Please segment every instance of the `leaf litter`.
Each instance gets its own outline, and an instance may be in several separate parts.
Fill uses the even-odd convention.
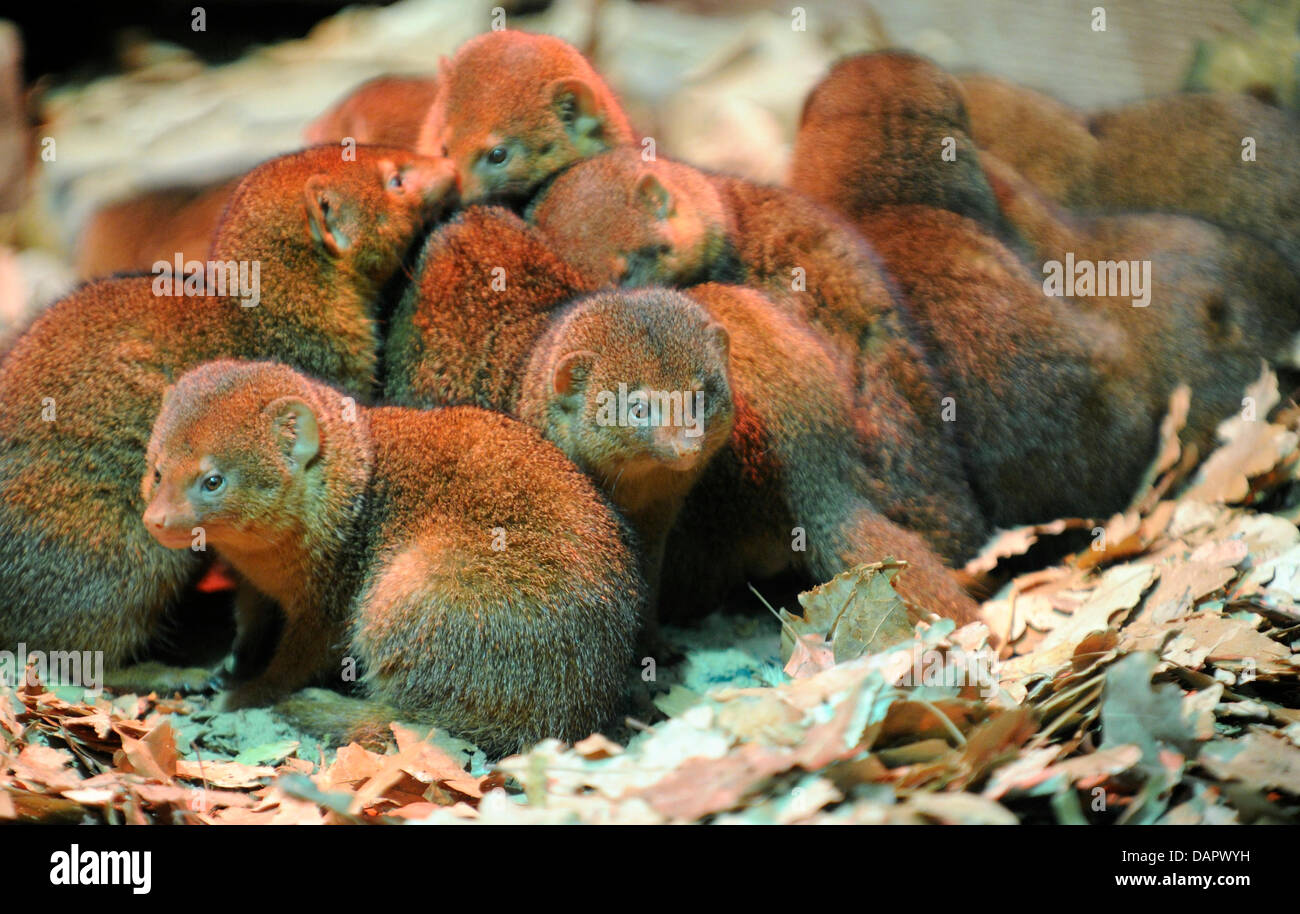
[[[851,569],[798,597],[799,612],[712,616],[693,628],[663,630],[682,663],[638,676],[639,712],[620,729],[567,745],[551,740],[492,764],[460,740],[394,725],[387,744],[323,747],[259,710],[261,727],[212,709],[205,695],[93,695],[29,682],[0,690],[0,820],[208,824],[493,823],[1234,823],[1300,821],[1300,434],[1300,407],[1280,404],[1277,380],[1268,369],[1246,392],[1247,409],[1219,426],[1220,446],[1200,464],[1177,440],[1189,404],[1185,387],[1173,395],[1157,455],[1129,509],[1108,519],[1071,518],[1000,532],[964,571],[989,594],[980,621],[960,628],[900,599],[892,583],[908,569],[905,555]],[[1073,536],[1090,541],[1058,562],[1010,576],[1005,570],[1041,546]]]

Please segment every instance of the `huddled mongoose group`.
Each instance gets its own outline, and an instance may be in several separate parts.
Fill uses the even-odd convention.
[[[908,562],[897,589],[914,609],[970,623],[979,610],[954,571],[999,528],[1068,516],[1101,517],[1126,506],[1157,446],[1159,425],[1176,386],[1192,388],[1186,441],[1204,451],[1263,360],[1280,358],[1300,319],[1293,266],[1300,257],[1298,132],[1293,118],[1245,97],[1180,95],[1090,117],[992,77],[954,77],[911,53],[862,54],[840,61],[806,99],[787,187],[763,185],[647,152],[613,91],[580,52],[557,38],[507,30],[474,37],[428,77],[384,77],[364,84],[307,128],[308,148],[201,191],[162,191],[105,208],[84,232],[78,263],[89,282],[39,316],[0,362],[0,641],[49,650],[100,650],[113,668],[137,660],[218,557],[238,580],[228,707],[276,703],[308,685],[338,685],[350,663],[369,696],[505,754],[545,737],[579,740],[612,720],[660,618],[698,617],[745,583],[793,570],[813,582],[888,556]],[[1043,278],[1057,262],[1099,264],[1095,285],[1056,290]],[[1124,262],[1124,289],[1101,286],[1102,271]]]

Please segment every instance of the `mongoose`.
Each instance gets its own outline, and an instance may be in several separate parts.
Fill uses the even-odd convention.
[[[88,222],[77,241],[77,271],[85,279],[147,269],[158,260],[170,260],[180,251],[184,260],[207,260],[210,243],[231,195],[242,179],[243,175],[199,188],[171,188],[146,192],[99,209]],[[335,144],[347,136],[359,144],[395,146],[413,150],[437,85],[432,77],[383,76],[361,84],[313,122],[303,131],[306,145]]]
[[[723,325],[685,296],[669,290],[658,289],[638,292],[604,292],[579,299],[554,314],[523,368],[515,414],[538,429],[595,480],[638,531],[645,557],[645,573],[654,594],[660,578],[664,545],[680,506],[709,464],[732,437],[734,408],[729,372],[729,334]]]
[[[523,365],[557,309],[576,296],[598,287],[556,254],[543,235],[503,207],[469,206],[429,236],[413,269],[413,277],[394,310],[385,344],[385,401],[395,404],[419,407],[466,404],[513,413],[520,395]]]
[[[852,225],[793,191],[703,172],[664,158],[645,163],[634,149],[620,149],[575,164],[555,178],[529,209],[529,216],[558,250],[592,282],[618,282],[628,286],[655,285],[688,286],[710,281],[743,284],[772,294],[774,301],[811,323],[848,365],[854,393],[854,420],[865,440],[875,490],[873,501],[889,519],[920,533],[951,561],[970,556],[989,531],[966,478],[951,428],[942,418],[944,392],[938,388],[900,300],[874,252]]]
[[[1000,219],[996,201],[982,171],[959,85],[951,76],[925,59],[907,52],[889,51],[849,57],[837,63],[805,100],[791,163],[789,186],[853,220],[877,206],[891,204],[924,204],[947,209],[996,228]]]
[[[277,363],[218,361],[193,369],[168,390],[150,439],[142,485],[144,525],[164,547],[187,550],[195,527],[247,583],[281,609],[283,631],[266,669],[228,694],[228,707],[270,701],[322,677],[341,675],[345,653],[356,658],[371,694],[402,709],[426,712],[438,723],[496,753],[515,750],[544,737],[580,740],[609,719],[621,697],[645,593],[627,530],[585,475],[533,430],[502,415],[466,406],[424,411],[392,407],[358,408],[346,394]]]
[[[1253,238],[1191,217],[1169,214],[1085,215],[1057,206],[1021,175],[987,151],[982,161],[1006,218],[1027,245],[1027,260],[1035,275],[1042,275],[1047,265],[1064,261],[1150,263],[1150,303],[1135,309],[1131,295],[1076,297],[1074,309],[1101,311],[1121,327],[1133,350],[1131,400],[1141,397],[1158,404],[1166,400],[1178,383],[1187,383],[1194,393],[1182,440],[1204,452],[1213,445],[1216,423],[1239,406],[1242,389],[1258,376],[1260,359],[1282,360],[1290,336],[1300,325],[1300,283],[1281,255]]]
[[[795,317],[753,289],[709,283],[681,292],[664,289],[607,291],[578,299],[556,316],[530,358],[518,411],[598,481],[636,527],[652,558],[651,571],[668,595],[659,605],[666,614],[680,616],[714,608],[728,591],[753,576],[770,576],[794,567],[821,582],[852,566],[893,555],[913,563],[899,583],[903,593],[924,608],[971,622],[976,608],[928,546],[881,517],[873,505],[865,463],[852,427],[852,394],[846,373],[829,346]],[[671,532],[673,561],[661,563]],[[623,401],[629,404],[626,416],[615,414]]]
[[[1148,409],[1127,403],[1123,336],[1104,314],[1077,312],[1067,300],[1046,296],[1040,279],[980,224],[947,210],[917,205],[876,207],[858,221],[861,237],[810,203],[787,191],[783,197],[762,188],[767,209],[735,202],[758,196],[752,185],[658,162],[641,163],[616,152],[574,165],[555,180],[532,208],[533,219],[583,271],[632,283],[711,280],[710,265],[731,264],[733,277],[762,286],[764,270],[774,294],[795,265],[806,269],[807,293],[784,293],[805,304],[805,315],[833,341],[848,343],[854,318],[863,330],[857,404],[895,425],[865,425],[873,478],[889,480],[889,490],[874,499],[887,517],[936,541],[912,511],[896,516],[889,497],[930,484],[970,486],[972,513],[1002,527],[1062,516],[1103,514],[1123,508],[1148,461],[1164,401]],[[891,318],[888,331],[853,312],[868,281],[852,278],[873,276],[881,288],[890,276],[901,293],[874,307]],[[898,464],[943,447],[947,434],[956,436],[959,456],[936,467],[933,452],[914,459],[932,461],[912,479]],[[910,355],[895,358],[921,371],[930,365],[934,379],[916,383],[886,362],[891,346]],[[961,534],[960,503],[948,497],[950,526]],[[870,251],[869,267],[849,269],[854,251]],[[922,421],[910,428],[896,424],[909,411]],[[817,261],[839,251],[834,264]],[[935,526],[942,529],[943,513],[934,513]]]
[[[1234,230],[1247,232],[1279,249],[1295,268],[1300,267],[1300,133],[1300,122],[1293,113],[1277,109],[1246,95],[1185,93],[1151,100],[1093,116],[1088,123],[1098,141],[1090,207],[1108,211],[1159,211],[1195,215]]]
[[[212,239],[231,195],[242,177],[197,188],[171,188],[152,191],[100,208],[88,221],[76,242],[76,270],[84,278],[106,277],[114,274],[146,270],[158,260],[171,261],[179,251],[183,261],[208,259]]]
[[[539,413],[525,413],[524,388],[534,351],[566,312],[565,303],[596,287],[551,250],[541,233],[501,207],[470,206],[431,235],[414,270],[414,280],[395,309],[385,350],[386,371],[385,398],[393,404],[423,407],[452,404],[468,404],[507,412],[548,432],[548,417]],[[647,339],[634,311],[624,308],[613,315],[630,335],[621,366],[636,371],[610,381],[617,392],[619,380],[653,388],[654,378],[671,370],[673,379],[691,373],[687,366],[696,366],[712,385],[710,403],[727,413],[710,417],[707,436],[679,436],[680,427],[667,427],[660,439],[639,441],[636,428],[613,426],[606,430],[612,441],[623,432],[628,446],[639,443],[658,454],[681,452],[680,473],[656,480],[664,489],[653,506],[632,496],[633,471],[611,477],[567,447],[561,437],[550,436],[598,482],[635,525],[643,541],[646,579],[654,587],[664,537],[672,519],[668,487],[677,487],[679,499],[729,433],[730,399],[726,394],[725,350],[719,362],[717,347],[726,343],[705,335],[701,349],[693,312],[662,339]],[[680,343],[684,338],[688,344],[673,352],[676,363],[658,363],[667,355],[658,345]]]
[[[1156,448],[1158,424],[1168,399],[1129,385],[1134,366],[1142,366],[1145,355],[1104,312],[1078,308],[1071,299],[1046,295],[1041,276],[1030,273],[1021,259],[977,222],[933,206],[881,206],[860,217],[859,225],[897,281],[945,392],[952,397],[950,413],[970,480],[988,517],[1000,528],[1070,516],[1104,516],[1126,506]]]
[[[705,606],[744,572],[767,573],[804,558],[792,553],[788,537],[795,523],[807,525],[815,575],[836,573],[850,556],[835,557],[840,530],[827,507],[870,503],[861,467],[845,470],[838,463],[852,438],[853,408],[847,370],[834,350],[801,324],[790,304],[783,311],[754,291],[706,284],[687,291],[689,298],[663,289],[637,296],[605,292],[583,297],[595,286],[558,256],[537,229],[500,207],[471,206],[432,234],[416,269],[415,277],[394,314],[387,351],[387,398],[410,406],[467,403],[510,412],[539,428],[588,471],[633,522],[642,538],[648,578],[653,591],[663,546],[673,517],[700,474],[722,458],[709,459],[725,447],[744,455],[744,479],[731,487],[735,497],[757,499],[749,528],[743,524],[718,537],[715,554],[734,558],[715,572],[700,575],[710,586],[696,591],[691,607]],[[685,435],[683,428],[593,422],[602,390],[616,395],[622,382],[628,391],[700,392],[704,401],[698,415],[703,435]],[[918,557],[909,575],[921,601],[934,607],[958,605],[958,596],[936,579],[922,601],[923,563],[931,562],[932,574],[946,575],[936,559]],[[876,541],[902,557],[930,555],[917,541],[880,518]],[[754,542],[773,543],[784,537],[778,550],[756,562]],[[736,388],[728,378],[743,367],[738,406],[732,406]],[[802,446],[815,441],[825,454],[804,455]],[[799,415],[801,401],[808,400],[808,417]],[[722,516],[734,517],[742,510],[731,506]],[[786,516],[797,509],[800,520],[787,523]],[[877,556],[863,544],[856,554]],[[733,430],[737,407],[744,416]],[[727,338],[740,340],[739,354]]]
[[[437,78],[430,76],[409,76],[385,75],[366,81],[352,90],[305,129],[304,140],[309,145],[336,143],[348,136],[358,143],[394,146],[415,150],[424,123],[437,91]]]
[[[1282,252],[1294,266],[1300,262],[1300,157],[1293,152],[1300,141],[1300,124],[1294,115],[1244,94],[1187,92],[1156,98],[1089,115],[1075,111],[1043,95],[991,77],[965,77],[962,84],[976,143],[1029,181],[1049,200],[1070,208],[1107,213],[1152,211],[1196,216],[1264,240]]]
[[[515,205],[524,202],[551,176],[573,162],[637,139],[616,97],[581,53],[563,40],[551,36],[506,30],[485,33],[465,42],[440,69],[438,92],[419,139],[418,151],[451,157],[461,176],[463,198],[468,202],[486,200]]]
[[[213,288],[196,279],[190,295],[181,295],[166,274],[93,281],[49,308],[20,339],[0,366],[0,642],[38,649],[102,649],[107,668],[123,663],[145,644],[164,613],[201,568],[197,553],[164,551],[141,526],[139,487],[148,435],[167,384],[189,367],[217,357],[272,358],[341,384],[358,398],[369,395],[377,369],[376,298],[400,266],[414,239],[453,197],[455,178],[450,163],[383,147],[361,147],[355,162],[342,163],[336,148],[322,147],[268,161],[252,171],[235,192],[213,243]],[[253,285],[234,290],[239,270],[217,270],[243,264]]]
[[[956,85],[933,65],[907,55],[884,54],[853,58],[839,65],[810,98],[791,173],[796,187],[805,179],[813,195],[855,222],[897,280],[945,382],[953,386],[965,460],[982,506],[1000,526],[1067,514],[1100,515],[1123,507],[1149,456],[1160,414],[1178,380],[1191,382],[1198,403],[1193,431],[1203,446],[1212,442],[1213,425],[1256,371],[1263,344],[1251,341],[1251,331],[1284,330],[1279,303],[1295,296],[1277,258],[1269,268],[1250,268],[1262,258],[1248,243],[1215,242],[1209,225],[1180,239],[1169,218],[1147,217],[1132,224],[1131,246],[1121,236],[1091,244],[1027,192],[1018,198],[1008,192],[1008,175],[999,175],[995,206],[1004,214],[1000,223],[974,211],[982,226],[939,209],[960,210],[940,193],[931,193],[932,207],[916,189],[942,189],[945,167],[959,188],[971,185],[962,175],[997,159],[966,150],[966,159],[944,165],[918,147],[881,162],[865,154],[844,180],[845,145],[855,136],[868,137],[867,149],[889,140],[957,131],[964,127]],[[1133,309],[1132,297],[1090,304],[1045,296],[1041,268],[1048,258],[1065,262],[1067,253],[1080,260],[1153,260],[1159,310]],[[909,134],[888,103],[870,101],[900,74],[949,104],[907,102]],[[1026,270],[985,226],[999,226],[1009,240],[1050,252]],[[1095,227],[1115,237],[1120,222]],[[919,183],[898,180],[900,173],[917,176]]]
[[[987,74],[970,74],[959,79],[970,126],[970,134],[979,148],[992,153],[1032,183],[1051,200],[1066,206],[1089,205],[1093,197],[1092,181],[1098,143],[1083,114],[1044,94]]]

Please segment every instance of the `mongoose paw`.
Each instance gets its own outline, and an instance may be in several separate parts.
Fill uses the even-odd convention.
[[[151,661],[116,670],[105,676],[105,688],[115,692],[131,692],[143,694],[151,692],[161,695],[179,694],[212,694],[220,689],[219,672],[203,667],[177,667]]]
[[[274,687],[254,682],[246,682],[238,685],[224,694],[221,704],[222,711],[233,711],[245,708],[260,707],[273,705],[285,695],[284,690]]]

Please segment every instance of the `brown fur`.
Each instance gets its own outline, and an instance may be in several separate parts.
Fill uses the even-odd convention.
[[[1050,297],[1015,255],[975,222],[931,206],[880,207],[863,217],[860,224],[899,283],[941,381],[941,390],[955,401],[955,424],[969,477],[989,518],[999,527],[1069,516],[1102,516],[1125,507],[1154,451],[1158,422],[1168,399],[1124,384],[1144,357],[1106,316],[1079,309],[1068,299]]]
[[[1278,248],[1296,268],[1300,266],[1300,123],[1292,113],[1284,112],[1245,95],[1188,93],[1160,98],[1094,116],[1089,125],[1099,144],[1093,175],[1091,207],[1109,211],[1158,211],[1193,215],[1254,236]],[[1249,136],[1256,140],[1256,162],[1242,161],[1242,139]]]
[[[487,32],[464,43],[439,72],[439,91],[419,139],[419,151],[451,157],[461,175],[463,195],[468,202],[487,200],[516,204],[529,198],[545,180],[571,163],[616,146],[634,142],[636,138],[616,97],[579,51],[558,38],[509,30]],[[505,157],[499,162],[490,161],[492,150],[500,148]]]
[[[597,288],[549,248],[544,237],[513,214],[499,207],[470,206],[430,236],[415,267],[413,279],[395,309],[385,347],[385,398],[394,404],[423,407],[464,403],[512,413],[519,398],[524,364],[558,308],[577,295]]]
[[[878,206],[890,204],[923,204],[944,208],[995,227],[1000,219],[996,203],[982,171],[959,85],[952,77],[923,58],[905,52],[889,51],[850,57],[838,62],[805,101],[791,164],[790,186],[853,220]],[[946,146],[952,149],[952,161],[944,158]]]
[[[1213,445],[1217,422],[1238,407],[1242,389],[1257,377],[1261,359],[1279,357],[1299,323],[1300,284],[1281,256],[1254,239],[1193,218],[1166,214],[1078,215],[1056,205],[1007,164],[985,152],[984,164],[1005,216],[1025,242],[1027,260],[1037,275],[1046,261],[1062,261],[1072,252],[1077,261],[1134,260],[1151,262],[1153,290],[1149,307],[1133,308],[1131,298],[1081,297],[1073,302],[1075,310],[1102,313],[1122,328],[1132,357],[1127,399],[1162,406],[1178,382],[1187,383],[1194,393],[1183,440],[1204,452]]]
[[[1194,216],[1252,235],[1279,250],[1293,265],[1300,265],[1300,160],[1294,151],[1300,141],[1300,124],[1293,113],[1280,110],[1249,96],[1230,93],[1178,93],[1086,116],[1038,93],[989,77],[966,77],[963,88],[978,145],[1026,179],[1050,201],[1070,208],[1115,214],[1147,211]],[[1242,142],[1247,136],[1256,140],[1256,161],[1244,162]]]
[[[890,554],[915,564],[900,582],[904,593],[926,608],[970,622],[976,609],[928,546],[879,516],[872,503],[866,468],[852,428],[852,394],[845,371],[831,349],[796,318],[753,289],[707,283],[682,293],[662,289],[604,292],[576,301],[557,317],[533,353],[518,411],[599,481],[637,527],[652,556],[651,570],[657,577],[665,544],[672,557],[663,565],[661,611],[678,617],[713,609],[730,589],[755,576],[770,576],[793,567],[820,582],[858,563],[877,561]],[[611,427],[600,420],[601,392],[617,391],[621,382],[633,389],[703,392],[702,437],[685,438],[679,426]],[[803,528],[806,548],[795,549],[795,528]]]
[[[1178,380],[1190,381],[1199,401],[1191,435],[1202,447],[1212,441],[1213,425],[1257,371],[1264,345],[1249,343],[1251,333],[1282,329],[1280,302],[1296,297],[1277,261],[1243,243],[1232,246],[1207,225],[1179,231],[1169,218],[1143,217],[1125,229],[1116,219],[1093,226],[1104,243],[1093,243],[1033,193],[1012,191],[1013,170],[991,170],[1003,220],[980,220],[1003,227],[1043,255],[1031,273],[983,227],[937,207],[951,202],[941,191],[931,195],[937,206],[914,205],[913,185],[897,179],[898,171],[919,173],[925,185],[943,191],[942,179],[928,180],[929,172],[943,169],[926,150],[936,133],[963,127],[954,109],[908,101],[910,131],[899,126],[891,104],[868,101],[900,70],[919,82],[948,87],[939,96],[953,101],[951,82],[941,71],[914,58],[889,54],[854,58],[839,66],[812,95],[791,173],[807,178],[822,199],[856,223],[884,258],[924,333],[923,341],[955,402],[964,460],[985,512],[999,526],[1067,515],[1100,516],[1125,506],[1154,448],[1158,421]],[[1041,260],[1065,260],[1066,251],[1081,259],[1152,259],[1157,308],[1134,309],[1130,301],[1073,302],[1044,294]],[[854,135],[922,144],[893,150],[892,165],[845,168],[845,146]],[[977,155],[952,173],[984,169]]]
[[[523,371],[523,382],[515,411],[522,420],[540,429],[601,486],[637,530],[644,549],[646,574],[653,591],[660,580],[664,544],[683,501],[706,468],[731,437],[733,414],[732,391],[728,378],[728,333],[709,313],[678,293],[658,289],[632,293],[606,292],[582,298],[555,314]],[[621,384],[629,394],[660,392],[690,400],[676,408],[692,410],[690,424],[684,412],[656,417],[648,411],[639,420],[629,409],[628,424],[613,424],[601,399],[619,395]]]
[[[232,707],[281,697],[315,679],[341,673],[345,650],[361,663],[369,693],[401,709],[419,713],[499,754],[547,737],[582,739],[610,718],[620,699],[644,593],[626,531],[585,476],[537,433],[501,415],[463,406],[432,411],[355,407],[348,396],[278,364],[218,361],[185,374],[168,393],[152,433],[142,488],[148,504],[144,521],[163,544],[184,549],[194,526],[244,579],[278,606],[284,617],[283,633],[266,669],[229,696]]]
[[[941,395],[876,253],[849,224],[792,191],[704,173],[667,159],[644,163],[635,150],[617,150],[575,165],[560,175],[538,199],[529,214],[556,247],[592,281],[686,286],[708,281],[741,283],[770,293],[778,304],[809,323],[830,342],[835,358],[846,366],[854,390],[854,419],[864,439],[874,490],[872,499],[891,520],[920,533],[950,560],[970,555],[988,532],[965,477],[951,432],[940,419]],[[802,291],[793,291],[796,280],[806,284]]]
[[[360,149],[356,163],[339,164],[337,149],[320,148],[272,160],[251,172],[236,190],[213,245],[213,259],[260,262],[260,305],[244,308],[236,297],[156,297],[151,276],[94,281],[54,305],[20,338],[0,368],[0,643],[26,642],[33,649],[103,649],[107,667],[123,663],[143,646],[201,564],[194,554],[162,550],[138,523],[142,505],[136,483],[144,469],[144,447],[166,385],[184,370],[215,357],[274,358],[340,383],[359,397],[369,394],[377,366],[376,298],[425,222],[445,203],[454,180],[448,163],[377,147]],[[398,171],[405,172],[401,189],[387,186]]]
[[[960,78],[961,89],[971,125],[971,135],[980,148],[992,153],[1030,181],[1052,200],[1067,206],[1088,205],[1092,199],[1092,174],[1097,155],[1098,142],[1089,129],[1086,118],[1080,113],[1048,96],[989,75],[977,74]]]
[[[78,274],[89,279],[121,272],[148,271],[157,260],[171,261],[179,251],[185,260],[207,260],[212,239],[231,195],[241,180],[242,176],[200,188],[179,188],[151,191],[97,210],[80,235],[76,257]],[[431,77],[382,76],[360,85],[305,128],[304,137],[307,145],[336,144],[346,136],[359,144],[393,146],[413,150],[438,83]]]
[[[437,79],[431,76],[409,76],[385,75],[366,81],[352,90],[305,129],[304,138],[308,145],[336,143],[348,136],[360,144],[388,145],[414,150],[437,91]]]
[[[171,262],[179,251],[185,260],[207,260],[213,237],[229,199],[242,178],[237,178],[198,189],[168,189],[149,192],[102,208],[93,215],[83,230],[77,243],[76,266],[78,274],[85,278],[101,277],[124,272],[148,271],[157,260]]]

